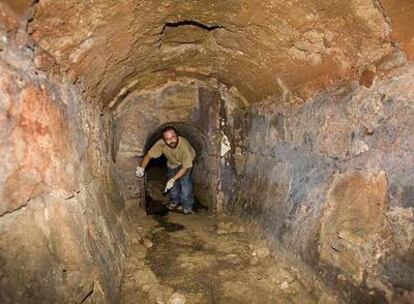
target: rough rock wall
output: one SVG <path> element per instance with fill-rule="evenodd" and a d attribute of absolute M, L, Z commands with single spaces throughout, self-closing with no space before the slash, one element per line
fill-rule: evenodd
<path fill-rule="evenodd" d="M 112 187 L 113 183 L 109 177 L 104 140 L 105 118 L 80 97 L 76 88 L 71 84 L 62 80 L 56 73 L 58 68 L 54 60 L 30 39 L 21 23 L 7 7 L 0 3 L 0 151 L 1 157 L 0 166 L 0 303 L 15 303 L 112 303 L 116 300 L 121 273 L 121 259 L 123 255 L 123 234 L 121 229 L 122 203 Z"/>
<path fill-rule="evenodd" d="M 265 103 L 252 107 L 246 122 L 245 152 L 246 162 L 236 210 L 259 223 L 273 243 L 281 245 L 312 266 L 345 295 L 351 302 L 380 303 L 385 300 L 395 303 L 414 302 L 414 223 L 414 197 L 413 193 L 414 167 L 414 68 L 412 64 L 394 71 L 368 88 L 353 82 L 348 85 L 322 93 L 302 106 L 291 104 L 277 106 L 272 103 Z"/>

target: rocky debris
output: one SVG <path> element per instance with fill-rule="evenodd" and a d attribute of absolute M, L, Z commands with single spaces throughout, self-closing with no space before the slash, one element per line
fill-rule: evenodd
<path fill-rule="evenodd" d="M 285 287 L 285 283 L 290 284 L 294 282 L 296 280 L 293 274 L 292 274 L 288 271 L 282 267 L 273 265 L 266 270 L 266 274 L 269 278 L 270 281 L 275 284 L 280 285 L 284 284 Z"/>
<path fill-rule="evenodd" d="M 280 288 L 282 289 L 286 289 L 289 288 L 289 283 L 285 281 L 284 282 L 280 284 Z"/>
<path fill-rule="evenodd" d="M 353 143 L 351 148 L 350 151 L 351 154 L 357 156 L 369 150 L 369 147 L 364 141 L 360 140 L 355 140 Z"/>
<path fill-rule="evenodd" d="M 153 285 L 155 286 L 151 286 L 151 287 L 147 293 L 148 300 L 152 303 L 163 304 L 167 303 L 167 302 L 171 295 L 173 291 L 173 289 L 169 287 L 157 285 Z"/>
<path fill-rule="evenodd" d="M 323 293 L 319 299 L 318 304 L 337 304 L 339 303 L 336 298 L 331 295 L 327 294 L 328 293 Z"/>
<path fill-rule="evenodd" d="M 268 247 L 260 247 L 256 249 L 255 254 L 259 259 L 263 259 L 269 256 L 270 256 L 270 251 Z"/>
<path fill-rule="evenodd" d="M 242 260 L 239 256 L 239 255 L 231 253 L 224 256 L 223 260 L 224 260 L 232 264 L 239 264 L 243 261 Z"/>
<path fill-rule="evenodd" d="M 179 266 L 183 268 L 189 269 L 190 270 L 194 268 L 195 266 L 195 264 L 191 262 L 184 262 L 179 265 Z"/>
<path fill-rule="evenodd" d="M 150 286 L 159 284 L 158 283 L 156 277 L 152 271 L 148 268 L 145 267 L 135 272 L 135 276 L 134 274 L 136 282 L 139 286 L 149 285 Z"/>
<path fill-rule="evenodd" d="M 142 238 L 142 243 L 144 247 L 148 249 L 152 247 L 154 246 L 152 245 L 154 245 L 152 241 L 146 238 L 144 238 L 143 240 Z"/>
<path fill-rule="evenodd" d="M 133 258 L 134 257 L 130 258 L 128 263 L 130 268 L 126 270 L 127 274 L 124 278 L 124 288 L 127 288 L 131 290 L 138 289 L 144 293 L 146 298 L 152 303 L 165 304 L 168 300 L 173 292 L 172 288 L 167 286 L 161 285 L 152 270 L 145 265 L 145 263 L 135 263 Z M 140 258 L 144 262 L 145 256 Z M 139 266 L 139 269 L 135 268 Z"/>
<path fill-rule="evenodd" d="M 147 254 L 149 249 L 153 248 L 154 244 L 149 238 L 153 234 L 154 227 L 150 225 L 146 219 L 144 220 L 145 215 L 142 213 L 136 216 L 140 218 L 139 222 L 145 224 L 143 227 L 133 223 L 128 227 L 127 241 L 128 243 L 126 264 L 123 279 L 121 297 L 121 303 L 129 303 L 136 302 L 166 304 L 171 295 L 174 291 L 171 287 L 161 284 L 155 274 L 147 264 L 146 260 Z"/>
<path fill-rule="evenodd" d="M 271 254 L 269 247 L 265 245 L 259 244 L 255 245 L 251 244 L 249 244 L 249 248 L 253 257 L 254 258 L 258 258 L 256 259 L 260 260 L 264 259 L 270 256 Z"/>
<path fill-rule="evenodd" d="M 245 228 L 241 225 L 231 222 L 221 222 L 217 225 L 216 232 L 216 233 L 220 235 L 236 233 L 243 233 L 245 232 Z"/>
<path fill-rule="evenodd" d="M 184 304 L 186 303 L 186 299 L 184 295 L 180 293 L 176 292 L 172 294 L 168 301 L 168 304 Z"/>

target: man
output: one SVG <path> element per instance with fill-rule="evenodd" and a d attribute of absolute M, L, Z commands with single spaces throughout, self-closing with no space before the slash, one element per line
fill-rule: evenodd
<path fill-rule="evenodd" d="M 194 200 L 192 180 L 191 179 L 191 172 L 193 165 L 193 161 L 196 155 L 195 151 L 188 141 L 183 136 L 178 136 L 175 127 L 167 126 L 162 131 L 162 139 L 157 141 L 144 157 L 141 163 L 136 170 L 136 174 L 139 178 L 144 176 L 145 169 L 152 158 L 157 158 L 164 154 L 167 159 L 167 178 L 168 180 L 164 192 L 170 191 L 170 203 L 167 207 L 171 210 L 183 211 L 184 214 L 189 214 L 193 213 Z"/>

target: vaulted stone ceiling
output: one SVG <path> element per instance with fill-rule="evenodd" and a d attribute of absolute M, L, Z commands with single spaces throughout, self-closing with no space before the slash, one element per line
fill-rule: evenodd
<path fill-rule="evenodd" d="M 235 86 L 251 102 L 290 91 L 301 98 L 345 79 L 356 78 L 366 68 L 396 51 L 401 45 L 409 56 L 414 57 L 414 47 L 411 39 L 414 26 L 414 3 L 410 0 L 317 0 L 275 0 L 179 1 L 95 0 L 83 1 L 75 0 L 59 1 L 46 0 L 35 3 L 35 12 L 29 30 L 42 47 L 56 57 L 73 79 L 83 80 L 89 93 L 109 103 L 125 85 L 132 82 L 137 90 L 163 74 L 172 77 L 183 74 L 197 77 L 214 77 L 231 86 Z M 20 10 L 34 1 L 18 0 L 13 5 Z"/>

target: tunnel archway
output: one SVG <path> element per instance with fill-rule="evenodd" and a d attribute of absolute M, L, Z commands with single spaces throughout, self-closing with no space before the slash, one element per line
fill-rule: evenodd
<path fill-rule="evenodd" d="M 230 90 L 224 85 L 213 79 L 207 82 L 189 78 L 174 81 L 170 81 L 149 90 L 130 92 L 112 112 L 113 118 L 113 125 L 112 129 L 113 139 L 112 147 L 117 181 L 127 206 L 127 210 L 136 211 L 137 206 L 144 207 L 145 195 L 145 182 L 136 179 L 135 170 L 137 164 L 147 151 L 149 146 L 159 138 L 161 128 L 168 123 L 172 123 L 193 143 L 197 154 L 197 164 L 193 170 L 193 174 L 196 187 L 196 194 L 202 205 L 207 206 L 211 210 L 222 212 L 224 207 L 231 198 L 234 180 L 232 153 L 228 153 L 224 159 L 221 155 L 221 141 L 227 132 L 235 149 L 241 137 L 243 111 L 240 98 L 235 89 Z M 238 133 L 237 137 L 233 137 L 233 130 Z M 225 182 L 221 183 L 223 174 Z"/>

